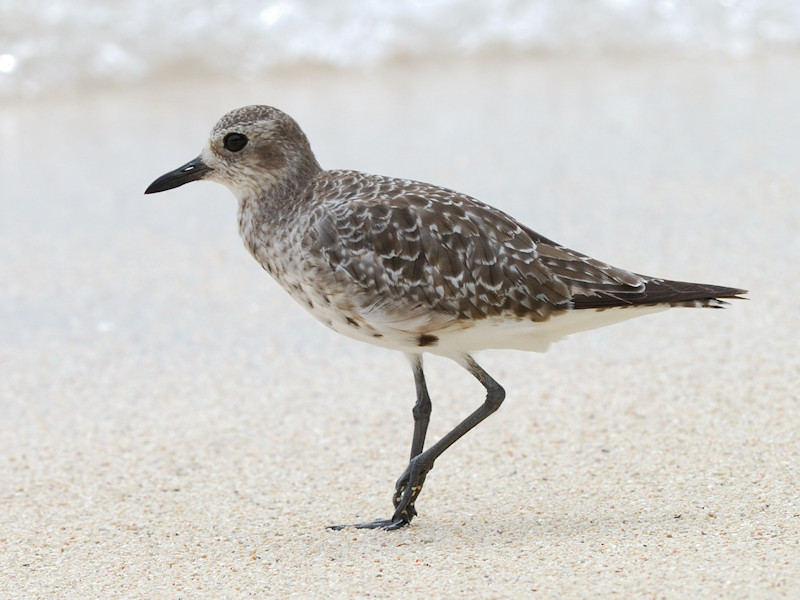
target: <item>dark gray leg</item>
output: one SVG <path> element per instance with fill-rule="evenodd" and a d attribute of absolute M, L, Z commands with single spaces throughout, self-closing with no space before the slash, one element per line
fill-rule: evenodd
<path fill-rule="evenodd" d="M 464 355 L 459 362 L 485 387 L 487 394 L 483 404 L 426 451 L 414 455 L 412 445 L 412 457 L 407 468 L 397 481 L 394 498 L 395 512 L 390 519 L 377 520 L 373 522 L 348 526 L 360 528 L 380 528 L 388 530 L 398 529 L 408 524 L 416 514 L 415 502 L 422 488 L 427 474 L 433 467 L 435 460 L 455 442 L 497 410 L 505 398 L 505 390 L 468 355 Z M 415 423 L 415 432 L 414 443 L 416 443 L 419 424 L 423 419 Z M 342 529 L 348 525 L 331 527 L 335 529 Z M 427 428 L 427 417 L 423 420 Z M 422 375 L 421 361 L 419 371 Z M 417 388 L 419 392 L 420 387 L 418 382 Z M 424 433 L 420 436 L 424 439 Z"/>
<path fill-rule="evenodd" d="M 425 380 L 423 366 L 422 355 L 408 355 L 414 374 L 417 400 L 412 411 L 415 425 L 410 455 L 410 460 L 422 453 L 432 407 Z"/>

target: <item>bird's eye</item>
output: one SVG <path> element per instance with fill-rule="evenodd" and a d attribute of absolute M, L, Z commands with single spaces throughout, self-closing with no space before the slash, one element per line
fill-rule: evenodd
<path fill-rule="evenodd" d="M 231 152 L 239 152 L 245 147 L 248 142 L 248 138 L 242 134 L 233 132 L 235 133 L 230 133 L 225 136 L 223 142 L 224 147 Z"/>

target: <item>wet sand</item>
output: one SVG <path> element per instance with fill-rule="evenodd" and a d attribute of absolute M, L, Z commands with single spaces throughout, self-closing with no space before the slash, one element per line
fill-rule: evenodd
<path fill-rule="evenodd" d="M 367 74 L 306 70 L 249 82 L 170 81 L 135 90 L 64 94 L 62 98 L 0 106 L 0 494 L 0 598 L 458 598 L 792 598 L 800 594 L 800 508 L 797 501 L 800 357 L 797 350 L 800 247 L 800 86 L 796 82 L 800 56 L 754 60 L 578 59 L 519 58 L 389 66 Z M 497 350 L 479 355 L 480 363 L 507 389 L 507 400 L 499 412 L 447 452 L 429 475 L 412 525 L 400 531 L 329 531 L 327 525 L 389 516 L 393 483 L 404 467 L 412 432 L 413 379 L 403 356 L 338 337 L 308 316 L 248 257 L 237 235 L 234 197 L 218 184 L 193 184 L 167 194 L 141 195 L 152 179 L 196 156 L 218 116 L 249 102 L 273 104 L 292 114 L 306 131 L 323 167 L 356 169 L 435 182 L 501 207 L 547 237 L 621 267 L 661 276 L 749 288 L 751 299 L 722 311 L 677 309 L 571 338 L 542 355 Z M 482 388 L 454 363 L 428 359 L 434 411 L 428 440 L 435 440 L 482 401 Z"/>

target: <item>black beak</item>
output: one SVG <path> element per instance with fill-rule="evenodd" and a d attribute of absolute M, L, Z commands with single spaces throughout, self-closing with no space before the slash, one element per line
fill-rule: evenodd
<path fill-rule="evenodd" d="M 158 178 L 146 189 L 145 194 L 157 193 L 178 187 L 190 182 L 202 179 L 213 169 L 206 165 L 198 155 L 198 157 L 178 168 Z"/>

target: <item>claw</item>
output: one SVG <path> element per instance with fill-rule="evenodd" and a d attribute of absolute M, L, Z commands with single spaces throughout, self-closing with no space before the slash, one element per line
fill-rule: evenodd
<path fill-rule="evenodd" d="M 396 510 L 393 518 L 405 518 L 410 521 L 417 513 L 414 506 L 424 483 L 427 474 L 431 467 L 421 465 L 419 460 L 416 458 L 411 461 L 406 469 L 398 479 L 396 483 L 395 493 L 393 497 L 393 503 Z"/>

